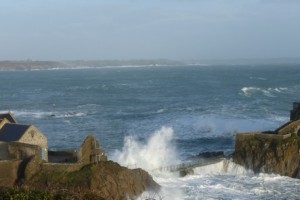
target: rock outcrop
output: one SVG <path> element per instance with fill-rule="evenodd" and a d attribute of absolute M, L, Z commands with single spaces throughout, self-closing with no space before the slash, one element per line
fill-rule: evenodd
<path fill-rule="evenodd" d="M 97 164 L 84 166 L 79 171 L 67 172 L 58 171 L 56 172 L 43 169 L 32 177 L 30 180 L 26 181 L 24 185 L 32 190 L 43 191 L 48 191 L 50 192 L 64 190 L 73 195 L 78 197 L 78 199 L 85 199 L 85 194 L 91 194 L 99 199 L 123 199 L 127 198 L 131 199 L 135 199 L 145 191 L 150 191 L 159 192 L 160 187 L 147 172 L 141 169 L 133 169 L 133 170 L 123 167 L 116 163 L 111 161 L 101 161 Z"/>
<path fill-rule="evenodd" d="M 235 151 L 233 157 L 234 162 L 254 171 L 256 173 L 262 172 L 267 173 L 274 173 L 282 175 L 296 178 L 300 178 L 299 166 L 300 162 L 300 157 L 299 153 L 300 141 L 296 135 L 292 135 L 291 137 L 284 139 L 273 137 L 259 137 L 262 135 L 253 135 L 253 137 L 246 136 L 248 134 L 238 134 L 236 140 Z"/>

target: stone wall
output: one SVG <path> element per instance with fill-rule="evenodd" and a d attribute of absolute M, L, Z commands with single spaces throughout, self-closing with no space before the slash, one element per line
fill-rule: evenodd
<path fill-rule="evenodd" d="M 296 136 L 300 126 L 300 120 L 295 120 L 297 121 L 292 121 L 286 124 L 286 126 L 284 126 L 277 130 L 277 134 L 282 135 L 291 133 L 289 134 L 296 134 Z"/>
<path fill-rule="evenodd" d="M 10 142 L 12 143 L 8 143 L 9 160 L 10 159 L 20 159 L 20 160 L 28 158 L 36 155 L 40 157 L 41 157 L 41 151 L 42 151 L 41 147 L 34 145 L 24 143 L 14 142 Z"/>
<path fill-rule="evenodd" d="M 262 138 L 260 139 L 278 139 L 280 140 L 288 138 L 292 136 L 293 135 L 289 133 L 289 134 L 282 135 L 274 134 L 269 134 L 261 132 L 248 132 L 250 133 L 245 133 L 237 134 L 236 137 L 236 141 L 245 140 L 249 139 L 249 140 L 257 138 L 256 139 Z"/>
<path fill-rule="evenodd" d="M 81 163 L 43 163 L 42 166 L 41 165 L 43 171 L 52 172 L 72 172 L 80 170 L 83 166 Z"/>
<path fill-rule="evenodd" d="M 9 159 L 8 144 L 9 143 L 4 142 L 0 142 L 0 160 L 7 160 Z"/>
<path fill-rule="evenodd" d="M 22 161 L 20 160 L 2 160 L 4 161 L 0 161 L 0 187 L 13 187 L 18 178 L 18 173 L 19 167 Z"/>
<path fill-rule="evenodd" d="M 22 162 L 25 164 L 25 168 L 23 169 L 24 177 L 21 177 L 26 180 L 30 180 L 37 172 L 41 170 L 42 164 L 41 156 L 38 154 L 28 159 L 26 162 L 26 160 Z"/>

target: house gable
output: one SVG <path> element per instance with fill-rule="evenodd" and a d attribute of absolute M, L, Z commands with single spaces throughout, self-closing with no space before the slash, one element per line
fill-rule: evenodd
<path fill-rule="evenodd" d="M 6 113 L 4 113 L 0 114 L 0 119 L 6 119 L 11 123 L 17 124 L 18 123 L 16 119 L 12 113 L 10 112 Z"/>
<path fill-rule="evenodd" d="M 0 119 L 0 129 L 7 123 L 11 123 L 5 118 L 4 119 Z"/>
<path fill-rule="evenodd" d="M 47 143 L 47 139 L 35 126 L 31 125 L 30 125 L 23 135 L 21 137 L 19 140 L 19 142 L 30 144 L 41 146 L 41 147 L 46 148 L 48 147 Z"/>

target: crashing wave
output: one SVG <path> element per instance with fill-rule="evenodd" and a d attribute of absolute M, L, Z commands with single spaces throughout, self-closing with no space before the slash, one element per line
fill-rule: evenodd
<path fill-rule="evenodd" d="M 173 137 L 173 129 L 168 127 L 163 127 L 154 133 L 148 140 L 146 144 L 142 143 L 132 136 L 125 137 L 124 142 L 124 146 L 121 151 L 116 151 L 112 157 L 116 161 L 121 164 L 130 168 L 140 167 L 144 169 L 150 170 L 158 168 L 165 165 L 171 165 L 177 162 L 176 153 L 175 147 L 172 145 Z"/>

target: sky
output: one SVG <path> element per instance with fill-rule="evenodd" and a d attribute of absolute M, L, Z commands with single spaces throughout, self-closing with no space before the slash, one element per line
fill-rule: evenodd
<path fill-rule="evenodd" d="M 129 59 L 157 59 L 188 60 L 211 59 L 235 59 L 300 57 L 300 0 L 294 0 L 105 0 L 0 0 L 0 60 L 23 60 L 27 59 L 40 60 L 78 60 Z"/>

